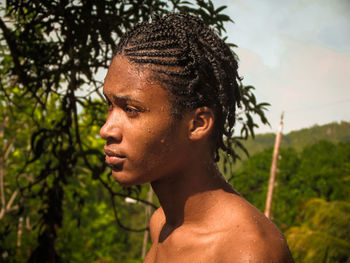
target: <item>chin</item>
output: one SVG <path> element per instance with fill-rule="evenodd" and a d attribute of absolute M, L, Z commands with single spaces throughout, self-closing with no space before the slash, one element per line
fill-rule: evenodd
<path fill-rule="evenodd" d="M 121 186 L 125 187 L 129 187 L 142 184 L 145 183 L 138 180 L 131 175 L 126 173 L 122 171 L 116 171 L 112 170 L 112 175 L 116 182 L 117 181 Z"/>

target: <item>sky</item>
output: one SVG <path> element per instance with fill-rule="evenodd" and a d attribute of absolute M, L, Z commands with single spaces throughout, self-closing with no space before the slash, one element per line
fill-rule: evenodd
<path fill-rule="evenodd" d="M 283 132 L 287 133 L 291 131 L 332 122 L 350 121 L 350 0 L 213 0 L 216 6 L 226 5 L 225 13 L 230 16 L 234 23 L 229 23 L 225 25 L 229 42 L 234 43 L 239 47 L 233 50 L 238 54 L 240 61 L 239 73 L 244 78 L 243 85 L 253 85 L 258 102 L 267 102 L 271 104 L 266 114 L 271 126 L 265 126 L 258 122 L 259 126 L 255 133 L 276 132 L 280 121 L 280 115 L 284 110 L 284 121 Z"/>

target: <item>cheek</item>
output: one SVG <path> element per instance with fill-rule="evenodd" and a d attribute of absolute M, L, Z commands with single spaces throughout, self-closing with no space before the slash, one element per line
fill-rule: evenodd
<path fill-rule="evenodd" d="M 134 157 L 137 158 L 137 162 L 145 168 L 148 167 L 152 167 L 156 166 L 163 165 L 164 161 L 169 157 L 174 150 L 174 136 L 171 130 L 168 125 L 161 127 L 159 125 L 154 127 L 148 126 L 143 130 L 139 130 L 140 134 L 134 136 L 136 137 L 132 141 L 135 145 L 134 152 Z"/>
<path fill-rule="evenodd" d="M 148 156 L 149 157 L 147 159 L 151 158 L 155 160 L 157 160 L 163 157 L 169 151 L 172 146 L 170 142 L 170 136 L 167 132 L 166 130 L 160 130 L 162 131 L 156 130 L 156 131 L 150 128 L 147 132 L 147 133 L 145 137 L 141 143 Z"/>
<path fill-rule="evenodd" d="M 147 145 L 149 154 L 149 158 L 153 158 L 153 162 L 151 159 L 152 166 L 157 164 L 162 169 L 166 169 L 177 165 L 181 166 L 182 157 L 187 154 L 183 151 L 184 149 L 184 142 L 183 144 L 184 139 L 181 135 L 176 133 L 173 129 L 169 129 L 164 132 L 155 136 L 156 140 L 153 140 L 151 144 Z"/>

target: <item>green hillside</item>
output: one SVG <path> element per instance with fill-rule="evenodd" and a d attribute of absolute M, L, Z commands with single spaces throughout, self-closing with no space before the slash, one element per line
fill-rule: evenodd
<path fill-rule="evenodd" d="M 307 146 L 298 152 L 292 147 L 285 147 L 280 150 L 280 154 L 271 209 L 272 219 L 284 233 L 296 263 L 330 262 L 335 263 L 350 262 L 350 175 L 350 141 L 335 143 L 325 140 L 321 140 L 312 145 Z M 272 149 L 271 147 L 253 155 L 245 161 L 243 166 L 228 178 L 233 187 L 258 209 L 264 212 L 272 157 Z"/>
<path fill-rule="evenodd" d="M 287 134 L 284 134 L 282 138 L 281 147 L 292 147 L 298 151 L 300 151 L 305 147 L 313 144 L 321 140 L 326 140 L 335 143 L 342 142 L 346 142 L 350 141 L 350 122 L 345 122 L 343 121 L 339 123 L 335 122 L 320 126 L 316 125 L 312 126 L 311 128 L 307 128 L 291 132 Z M 265 149 L 274 146 L 275 134 L 271 133 L 267 133 L 265 134 L 259 134 L 253 139 L 251 138 L 242 143 L 247 149 L 251 156 L 252 155 Z"/>
<path fill-rule="evenodd" d="M 297 152 L 301 152 L 304 147 L 312 145 L 319 141 L 324 140 L 329 141 L 333 143 L 344 142 L 350 141 L 350 122 L 343 121 L 339 123 L 335 122 L 324 125 L 315 125 L 311 127 L 291 132 L 287 134 L 283 134 L 281 144 L 281 148 L 293 147 Z M 257 134 L 254 139 L 250 138 L 242 143 L 247 149 L 250 155 L 251 156 L 257 153 L 261 152 L 266 149 L 274 146 L 275 138 L 276 135 L 272 133 L 266 133 L 264 134 Z M 229 173 L 238 169 L 242 167 L 242 162 L 248 158 L 244 152 L 238 150 L 239 154 L 243 161 L 237 161 L 228 171 L 224 171 L 224 174 Z"/>

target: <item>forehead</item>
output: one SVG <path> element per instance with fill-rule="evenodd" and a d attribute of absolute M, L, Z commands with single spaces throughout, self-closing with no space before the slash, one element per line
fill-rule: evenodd
<path fill-rule="evenodd" d="M 121 56 L 114 57 L 110 66 L 107 74 L 104 80 L 104 89 L 114 88 L 126 84 L 128 84 L 130 88 L 133 87 L 139 89 L 145 88 L 143 84 L 146 82 L 149 83 L 151 79 L 150 78 L 150 74 L 151 74 L 150 70 L 146 68 L 142 68 L 130 62 L 125 56 Z M 127 91 L 127 87 L 126 88 Z"/>
<path fill-rule="evenodd" d="M 104 82 L 104 86 L 103 90 L 106 95 L 129 96 L 135 99 L 143 99 L 141 100 L 149 99 L 154 96 L 161 98 L 164 101 L 168 101 L 168 93 L 161 86 L 160 82 L 153 77 L 155 73 L 147 66 L 141 66 L 131 62 L 126 56 L 119 55 L 114 58 L 109 68 L 106 76 Z"/>

